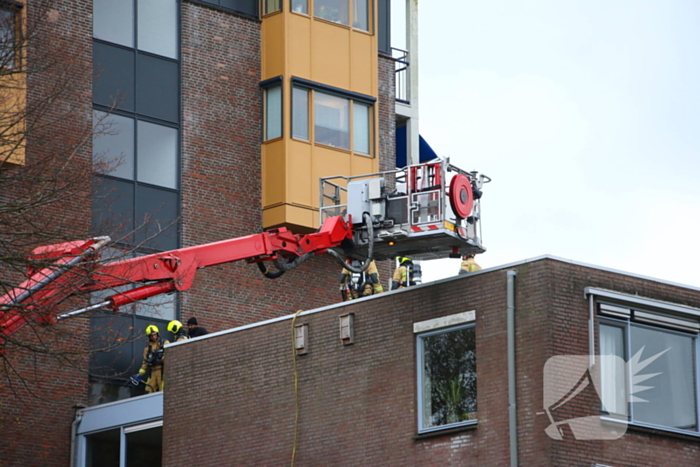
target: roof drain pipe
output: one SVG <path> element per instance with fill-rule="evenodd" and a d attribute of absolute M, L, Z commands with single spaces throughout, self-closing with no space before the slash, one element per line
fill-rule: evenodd
<path fill-rule="evenodd" d="M 82 463 L 77 462 L 77 432 L 79 424 L 82 420 L 83 414 L 82 410 L 86 406 L 83 404 L 76 404 L 73 408 L 75 411 L 75 418 L 71 426 L 71 433 L 70 456 L 70 467 L 75 467 L 78 465 L 82 465 Z"/>
<path fill-rule="evenodd" d="M 514 269 L 507 271 L 507 350 L 508 372 L 509 428 L 510 450 L 510 467 L 518 467 L 517 425 L 516 379 L 515 366 L 515 278 L 517 273 Z"/>

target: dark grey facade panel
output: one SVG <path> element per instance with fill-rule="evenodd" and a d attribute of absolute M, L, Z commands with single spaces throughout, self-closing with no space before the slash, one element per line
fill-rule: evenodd
<path fill-rule="evenodd" d="M 387 55 L 391 55 L 391 10 L 390 6 L 391 2 L 390 0 L 378 0 L 378 13 L 377 24 L 378 46 L 379 52 Z"/>
<path fill-rule="evenodd" d="M 96 177 L 93 186 L 92 211 L 92 230 L 94 234 L 104 235 L 109 234 L 113 240 L 129 242 L 131 233 L 134 229 L 133 217 L 134 213 L 134 182 L 124 181 L 106 177 Z"/>
<path fill-rule="evenodd" d="M 138 185 L 135 190 L 138 201 L 136 211 L 136 222 L 135 243 L 151 249 L 165 251 L 178 248 L 178 193 L 160 188 Z M 161 233 L 156 229 L 162 229 Z M 146 223 L 145 227 L 141 226 Z"/>
<path fill-rule="evenodd" d="M 136 57 L 136 112 L 139 114 L 175 123 L 179 122 L 179 101 L 179 65 L 175 62 L 146 54 L 138 53 Z"/>
<path fill-rule="evenodd" d="M 135 92 L 134 51 L 106 44 L 98 41 L 93 41 L 93 103 L 113 108 L 134 112 Z"/>
<path fill-rule="evenodd" d="M 223 10 L 239 14 L 256 19 L 259 19 L 258 6 L 258 0 L 188 0 L 192 3 L 200 4 L 210 6 L 217 7 Z"/>

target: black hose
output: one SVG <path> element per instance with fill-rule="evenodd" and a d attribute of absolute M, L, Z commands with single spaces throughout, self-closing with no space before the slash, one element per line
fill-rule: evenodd
<path fill-rule="evenodd" d="M 282 270 L 272 271 L 267 268 L 263 262 L 259 262 L 257 263 L 256 263 L 259 269 L 264 276 L 270 279 L 275 279 L 281 276 L 286 272 Z"/>
<path fill-rule="evenodd" d="M 367 227 L 369 239 L 369 245 L 367 257 L 364 263 L 362 263 L 360 267 L 355 267 L 345 262 L 344 258 L 339 253 L 329 249 L 328 252 L 340 264 L 346 269 L 355 273 L 363 273 L 368 267 L 372 260 L 374 243 L 372 217 L 366 213 L 363 214 L 363 219 Z"/>

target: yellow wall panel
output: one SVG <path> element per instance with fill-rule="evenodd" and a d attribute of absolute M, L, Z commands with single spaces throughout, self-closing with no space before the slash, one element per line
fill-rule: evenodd
<path fill-rule="evenodd" d="M 288 65 L 288 75 L 311 79 L 311 46 L 312 36 L 311 25 L 313 21 L 311 18 L 293 14 L 289 14 L 288 45 L 289 56 Z"/>
<path fill-rule="evenodd" d="M 285 33 L 286 29 L 285 18 L 286 16 L 282 14 L 276 14 L 265 18 L 262 24 L 262 80 L 272 78 L 284 74 L 286 66 L 285 62 L 286 58 L 286 40 Z"/>
<path fill-rule="evenodd" d="M 378 172 L 378 160 L 375 158 L 356 156 L 352 158 L 352 169 L 353 175 L 358 175 L 374 173 Z"/>
<path fill-rule="evenodd" d="M 318 220 L 319 215 L 317 211 L 303 207 L 286 204 L 263 210 L 263 224 L 264 228 L 274 228 L 284 226 L 296 233 L 305 233 L 317 229 L 319 223 Z"/>
<path fill-rule="evenodd" d="M 355 32 L 351 36 L 351 45 L 350 68 L 351 77 L 350 90 L 367 95 L 377 96 L 377 84 L 378 64 L 377 53 L 371 53 L 377 50 L 377 44 L 371 35 Z"/>
<path fill-rule="evenodd" d="M 312 42 L 311 46 L 312 54 L 312 80 L 344 89 L 350 89 L 350 30 L 333 24 L 328 24 L 322 21 L 314 20 L 312 26 Z"/>
<path fill-rule="evenodd" d="M 263 207 L 285 202 L 287 197 L 286 189 L 287 183 L 286 145 L 284 140 L 280 140 L 262 145 L 262 201 Z"/>
<path fill-rule="evenodd" d="M 310 143 L 306 143 L 298 141 L 291 141 L 289 145 L 288 158 L 289 164 L 287 172 L 288 179 L 290 180 L 288 202 L 312 207 L 316 207 L 318 203 L 318 198 L 313 198 L 312 184 L 318 184 L 318 179 L 313 177 L 312 170 L 312 151 L 313 147 Z"/>

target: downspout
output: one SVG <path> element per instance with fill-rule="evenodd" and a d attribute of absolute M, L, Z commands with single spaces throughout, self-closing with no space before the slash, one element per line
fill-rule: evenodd
<path fill-rule="evenodd" d="M 508 371 L 509 429 L 510 449 L 510 467 L 518 467 L 517 425 L 516 379 L 515 368 L 515 278 L 517 273 L 514 269 L 507 271 L 507 349 Z"/>
<path fill-rule="evenodd" d="M 72 422 L 71 429 L 70 460 L 70 467 L 74 467 L 77 465 L 76 460 L 77 429 L 82 419 L 83 415 L 82 410 L 86 406 L 82 404 L 78 404 L 72 408 L 76 409 L 75 416 L 75 420 Z"/>

